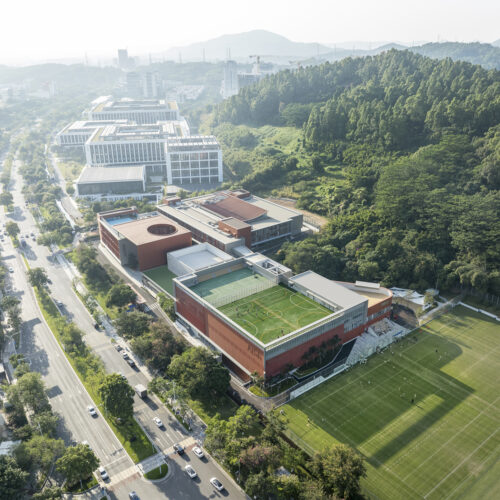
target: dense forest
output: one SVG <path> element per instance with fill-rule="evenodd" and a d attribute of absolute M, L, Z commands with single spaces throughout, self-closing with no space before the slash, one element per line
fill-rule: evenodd
<path fill-rule="evenodd" d="M 293 72 L 286 71 L 270 76 L 217 106 L 204 119 L 205 126 L 215 132 L 223 144 L 227 174 L 230 182 L 264 194 L 286 193 L 298 200 L 298 206 L 328 216 L 328 222 L 318 234 L 299 242 L 286 244 L 278 254 L 285 264 L 298 271 L 311 268 L 331 278 L 379 280 L 385 285 L 409 286 L 420 290 L 436 285 L 442 289 L 469 286 L 500 295 L 500 72 L 449 59 L 436 60 L 406 51 L 393 50 L 377 56 L 344 60 Z M 278 140 L 264 143 L 263 137 L 285 131 L 295 139 L 285 149 L 280 147 Z"/>

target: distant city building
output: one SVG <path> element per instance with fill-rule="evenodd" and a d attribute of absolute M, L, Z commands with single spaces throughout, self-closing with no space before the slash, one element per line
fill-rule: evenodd
<path fill-rule="evenodd" d="M 134 71 L 126 72 L 126 87 L 127 95 L 134 98 L 144 98 L 148 99 L 153 98 L 158 98 L 161 94 L 161 81 L 157 72 L 151 72 L 141 73 Z"/>
<path fill-rule="evenodd" d="M 237 65 L 236 61 L 228 60 L 224 66 L 224 73 L 221 91 L 222 97 L 225 99 L 237 94 L 238 94 L 239 90 L 238 78 L 237 71 Z"/>
<path fill-rule="evenodd" d="M 135 64 L 133 58 L 129 57 L 127 49 L 118 49 L 118 67 L 125 70 L 133 68 Z"/>
<path fill-rule="evenodd" d="M 139 98 L 143 97 L 142 88 L 142 77 L 140 73 L 134 71 L 130 71 L 125 74 L 126 84 L 126 90 L 128 95 L 133 98 Z"/>

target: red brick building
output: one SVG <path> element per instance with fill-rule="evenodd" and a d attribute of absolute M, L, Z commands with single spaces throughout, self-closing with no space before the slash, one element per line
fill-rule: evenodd
<path fill-rule="evenodd" d="M 167 263 L 166 253 L 192 245 L 191 232 L 165 216 L 156 213 L 144 214 L 138 214 L 136 208 L 132 208 L 109 211 L 99 213 L 97 217 L 101 242 L 119 261 L 123 265 L 138 269 L 142 271 L 155 267 L 163 265 Z"/>
<path fill-rule="evenodd" d="M 174 290 L 176 301 L 176 310 L 179 317 L 194 333 L 222 353 L 224 359 L 236 373 L 244 377 L 256 371 L 267 378 L 280 374 L 292 365 L 298 367 L 305 362 L 303 356 L 314 346 L 318 348 L 327 341 L 337 336 L 342 344 L 351 340 L 362 334 L 368 326 L 390 315 L 392 304 L 392 294 L 389 290 L 370 283 L 343 283 L 331 281 L 310 271 L 293 277 L 291 271 L 275 263 L 283 272 L 269 271 L 269 266 L 242 257 L 233 261 L 204 269 L 192 275 L 174 280 Z M 224 314 L 207 295 L 199 292 L 199 286 L 226 275 L 229 281 L 231 273 L 240 272 L 244 268 L 252 269 L 252 273 L 258 273 L 310 298 L 331 310 L 330 314 L 317 321 L 265 343 Z M 245 291 L 236 290 L 234 299 L 241 299 Z M 274 262 L 261 256 L 265 262 Z"/>

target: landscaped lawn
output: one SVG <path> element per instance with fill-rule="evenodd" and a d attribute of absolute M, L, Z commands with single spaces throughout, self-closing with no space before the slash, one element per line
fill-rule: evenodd
<path fill-rule="evenodd" d="M 166 265 L 144 271 L 144 274 L 156 283 L 167 292 L 171 295 L 173 295 L 173 284 L 172 280 L 177 277 L 175 274 L 170 271 Z"/>
<path fill-rule="evenodd" d="M 365 494 L 371 498 L 443 500 L 457 499 L 500 498 L 499 464 L 500 456 L 500 351 L 499 347 L 500 325 L 495 321 L 462 307 L 457 307 L 453 311 L 434 320 L 407 338 L 392 346 L 382 354 L 372 356 L 365 365 L 360 365 L 328 381 L 282 407 L 289 420 L 289 436 L 310 454 L 338 441 L 356 448 L 366 459 L 368 475 L 362 483 Z"/>

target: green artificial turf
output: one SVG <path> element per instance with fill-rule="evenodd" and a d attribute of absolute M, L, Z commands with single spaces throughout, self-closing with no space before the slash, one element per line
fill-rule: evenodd
<path fill-rule="evenodd" d="M 434 320 L 407 338 L 389 347 L 384 353 L 371 357 L 365 365 L 359 365 L 293 400 L 282 408 L 289 420 L 288 429 L 289 436 L 308 452 L 312 453 L 334 443 L 342 442 L 353 446 L 366 458 L 367 478 L 362 481 L 363 491 L 368 498 L 438 500 L 492 498 L 500 489 L 498 477 L 500 453 L 500 347 L 500 323 L 462 307 L 457 307 L 453 311 Z"/>
<path fill-rule="evenodd" d="M 170 271 L 166 265 L 164 265 L 144 271 L 143 274 L 144 274 L 156 283 L 167 292 L 172 295 L 173 293 L 173 279 L 176 278 L 176 275 Z"/>
<path fill-rule="evenodd" d="M 227 316 L 265 344 L 271 341 L 316 321 L 333 313 L 332 311 L 301 294 L 293 291 L 281 285 L 277 285 L 244 298 L 237 300 L 219 308 Z"/>

